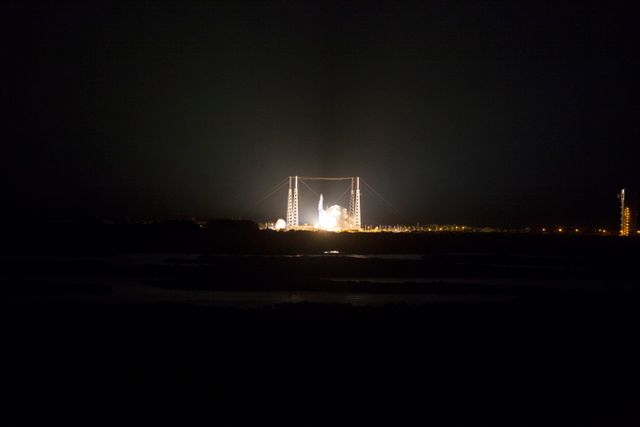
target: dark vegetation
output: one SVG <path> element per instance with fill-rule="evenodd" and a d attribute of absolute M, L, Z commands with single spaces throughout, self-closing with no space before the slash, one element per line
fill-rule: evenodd
<path fill-rule="evenodd" d="M 610 426 L 638 425 L 640 354 L 636 341 L 640 316 L 636 266 L 640 240 L 602 237 L 456 234 L 422 235 L 272 233 L 233 223 L 230 227 L 199 227 L 191 224 L 153 225 L 92 225 L 10 230 L 1 266 L 6 299 L 2 306 L 6 404 L 24 424 L 112 424 L 327 425 L 587 425 Z M 148 285 L 147 289 L 223 291 L 302 291 L 460 295 L 502 294 L 511 297 L 505 302 L 481 302 L 473 298 L 426 304 L 393 304 L 357 307 L 341 304 L 278 304 L 255 308 L 209 307 L 154 300 L 147 303 L 105 302 L 113 293 L 103 279 L 111 283 L 128 280 Z M 111 257 L 124 252 L 167 252 L 165 263 L 118 266 Z M 344 253 L 421 254 L 417 259 L 368 259 L 337 256 L 283 257 L 276 254 L 321 254 L 328 249 Z M 396 283 L 372 283 L 383 277 L 407 278 Z"/>
<path fill-rule="evenodd" d="M 344 253 L 430 254 L 453 253 L 497 253 L 522 256 L 537 253 L 545 257 L 561 254 L 580 256 L 587 254 L 598 257 L 613 250 L 624 256 L 629 256 L 630 251 L 637 250 L 640 243 L 637 238 L 619 239 L 609 236 L 579 235 L 550 235 L 507 233 L 371 233 L 289 232 L 259 231 L 257 225 L 250 221 L 212 220 L 200 225 L 190 221 L 176 221 L 149 223 L 106 223 L 93 221 L 62 223 L 41 223 L 37 222 L 6 224 L 3 230 L 3 252 L 11 254 L 22 251 L 30 253 L 95 255 L 125 252 L 257 254 L 292 254 L 321 253 L 326 250 L 337 250 Z"/>

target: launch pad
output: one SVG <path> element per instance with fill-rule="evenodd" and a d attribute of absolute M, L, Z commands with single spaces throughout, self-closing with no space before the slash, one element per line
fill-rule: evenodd
<path fill-rule="evenodd" d="M 302 229 L 299 222 L 299 183 L 306 181 L 351 181 L 351 185 L 348 209 L 346 213 L 346 218 L 343 217 L 340 206 L 336 205 L 330 207 L 325 210 L 322 204 L 322 196 L 321 194 L 318 209 L 318 222 L 315 227 L 321 229 L 332 231 L 360 231 L 362 227 L 361 216 L 361 206 L 360 177 L 321 177 L 299 176 L 289 176 L 289 186 L 287 202 L 287 211 L 285 229 L 290 230 Z"/>

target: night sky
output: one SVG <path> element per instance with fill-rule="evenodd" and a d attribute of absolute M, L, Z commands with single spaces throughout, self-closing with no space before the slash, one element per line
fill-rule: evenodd
<path fill-rule="evenodd" d="M 61 219 L 93 217 L 228 217 L 261 220 L 285 216 L 285 190 L 257 205 L 257 201 L 288 175 L 360 176 L 384 196 L 396 210 L 363 192 L 363 223 L 463 223 L 471 225 L 518 226 L 542 224 L 615 225 L 618 220 L 616 193 L 620 187 L 639 184 L 638 15 L 622 3 L 537 1 L 438 2 L 168 2 L 11 2 L 0 5 L 0 31 L 2 38 L 1 92 L 5 111 L 2 128 L 3 214 L 26 218 Z"/>

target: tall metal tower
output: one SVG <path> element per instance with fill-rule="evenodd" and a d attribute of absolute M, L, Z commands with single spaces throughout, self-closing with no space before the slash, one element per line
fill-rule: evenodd
<path fill-rule="evenodd" d="M 351 229 L 356 230 L 361 230 L 361 217 L 360 198 L 360 194 L 359 177 L 354 177 L 352 178 L 349 209 L 349 224 Z"/>
<path fill-rule="evenodd" d="M 360 201 L 361 197 L 360 192 L 360 181 L 359 177 L 356 177 L 356 182 L 355 205 L 354 211 L 355 223 L 355 229 L 360 230 L 361 228 L 361 214 Z"/>
<path fill-rule="evenodd" d="M 287 208 L 286 227 L 289 228 L 297 227 L 299 225 L 298 206 L 298 176 L 289 176 L 289 182 L 288 199 Z"/>

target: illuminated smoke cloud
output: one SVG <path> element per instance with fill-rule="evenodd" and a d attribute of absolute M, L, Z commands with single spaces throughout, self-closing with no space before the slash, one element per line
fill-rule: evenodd
<path fill-rule="evenodd" d="M 328 231 L 339 231 L 348 228 L 348 214 L 346 209 L 338 205 L 333 205 L 325 210 L 323 207 L 323 196 L 321 193 L 318 206 L 318 222 L 315 227 Z"/>

